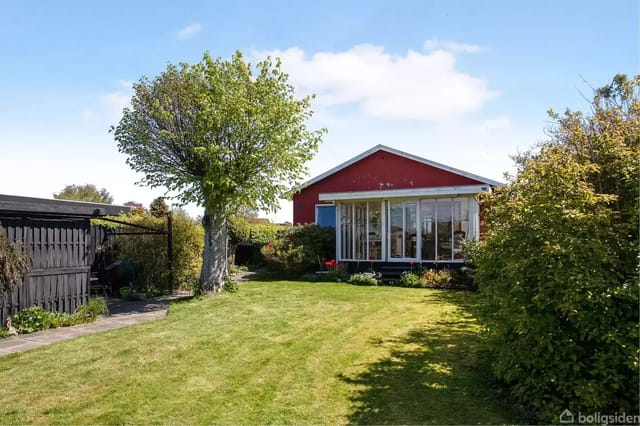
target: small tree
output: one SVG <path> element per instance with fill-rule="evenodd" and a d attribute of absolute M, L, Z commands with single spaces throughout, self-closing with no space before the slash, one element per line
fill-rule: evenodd
<path fill-rule="evenodd" d="M 68 200 L 92 202 L 98 203 L 113 204 L 113 198 L 105 188 L 98 190 L 94 184 L 86 184 L 84 185 L 68 185 L 58 193 L 54 193 L 53 196 L 55 199 Z"/>
<path fill-rule="evenodd" d="M 162 187 L 177 193 L 178 201 L 200 203 L 205 209 L 203 220 L 205 239 L 203 261 L 200 281 L 204 289 L 217 291 L 222 287 L 227 271 L 227 219 L 241 208 L 271 210 L 277 208 L 280 196 L 306 176 L 305 164 L 317 150 L 323 131 L 309 131 L 305 123 L 311 115 L 310 98 L 296 99 L 287 75 L 281 71 L 279 59 L 274 62 L 268 57 L 254 68 L 244 61 L 239 51 L 228 61 L 213 59 L 207 52 L 200 63 L 171 65 L 152 81 L 144 77 L 135 85 L 131 109 L 125 109 L 120 124 L 112 129 L 120 151 L 128 156 L 127 164 L 144 175 L 142 183 L 154 187 Z"/>
<path fill-rule="evenodd" d="M 165 197 L 158 197 L 152 201 L 149 207 L 149 213 L 155 217 L 166 217 L 169 213 L 169 208 L 165 201 Z"/>

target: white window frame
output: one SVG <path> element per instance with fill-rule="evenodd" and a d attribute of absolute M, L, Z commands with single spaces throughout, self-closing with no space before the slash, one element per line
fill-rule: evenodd
<path fill-rule="evenodd" d="M 479 203 L 475 196 L 463 197 L 459 195 L 431 197 L 390 198 L 378 200 L 367 199 L 338 201 L 334 202 L 336 214 L 336 257 L 339 261 L 358 262 L 370 262 L 369 219 L 370 203 L 380 203 L 381 215 L 381 239 L 382 246 L 381 259 L 375 259 L 374 262 L 397 262 L 401 263 L 412 262 L 447 263 L 463 263 L 464 259 L 455 259 L 454 216 L 454 208 L 455 200 L 462 198 L 469 200 L 468 234 L 473 234 L 465 238 L 478 241 L 480 237 Z M 389 216 L 391 203 L 401 203 L 403 207 L 403 233 L 404 229 L 405 215 L 404 206 L 406 202 L 416 202 L 416 258 L 389 258 L 390 228 Z M 341 231 L 342 227 L 341 218 L 342 205 L 351 204 L 351 213 L 352 233 L 355 233 L 355 203 L 367 203 L 366 208 L 366 259 L 344 258 L 341 252 Z M 452 227 L 451 234 L 451 260 L 438 260 L 438 242 L 437 237 L 438 217 L 437 200 L 446 199 L 451 200 L 451 208 L 450 215 Z M 435 200 L 434 209 L 434 223 L 436 239 L 435 246 L 435 259 L 422 259 L 422 221 L 420 204 L 423 200 Z M 356 254 L 356 237 L 352 234 L 352 254 Z M 327 204 L 320 204 L 320 206 L 330 206 Z M 403 253 L 406 248 L 403 243 Z"/>

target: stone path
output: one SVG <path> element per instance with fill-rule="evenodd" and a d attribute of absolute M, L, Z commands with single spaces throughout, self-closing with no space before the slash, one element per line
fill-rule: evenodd
<path fill-rule="evenodd" d="M 167 316 L 169 301 L 188 298 L 188 295 L 172 295 L 141 301 L 126 301 L 118 299 L 112 299 L 108 301 L 110 316 L 100 317 L 94 322 L 90 324 L 52 329 L 0 339 L 0 357 L 15 353 L 24 351 L 77 337 L 151 321 Z"/>

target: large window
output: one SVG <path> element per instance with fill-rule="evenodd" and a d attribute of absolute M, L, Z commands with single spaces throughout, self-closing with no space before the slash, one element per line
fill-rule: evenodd
<path fill-rule="evenodd" d="M 390 257 L 400 259 L 413 259 L 417 257 L 417 236 L 416 232 L 417 222 L 417 201 L 409 201 L 407 202 L 390 202 L 389 208 L 390 216 L 389 224 L 390 246 Z"/>
<path fill-rule="evenodd" d="M 378 260 L 382 259 L 382 211 L 380 202 L 368 202 L 368 216 L 369 224 L 368 231 L 369 251 L 368 258 Z"/>
<path fill-rule="evenodd" d="M 367 260 L 371 259 L 378 260 L 382 260 L 382 216 L 381 201 L 374 202 L 365 202 L 339 203 L 340 219 L 340 246 L 339 258 L 347 260 Z"/>
<path fill-rule="evenodd" d="M 354 239 L 353 234 L 354 229 L 353 224 L 353 205 L 350 203 L 340 203 L 340 250 L 341 258 L 346 259 L 350 259 L 354 258 L 353 254 L 354 250 L 353 243 Z"/>
<path fill-rule="evenodd" d="M 465 239 L 475 238 L 476 220 L 477 213 L 475 199 L 468 197 L 460 198 L 420 199 L 421 258 L 428 261 L 447 261 L 463 259 L 463 243 Z"/>
<path fill-rule="evenodd" d="M 478 227 L 478 205 L 473 197 L 459 197 L 457 198 L 437 198 L 405 200 L 342 202 L 337 204 L 339 222 L 338 227 L 338 255 L 341 260 L 387 260 L 408 261 L 412 260 L 435 261 L 462 261 L 463 255 L 464 239 L 475 239 Z"/>

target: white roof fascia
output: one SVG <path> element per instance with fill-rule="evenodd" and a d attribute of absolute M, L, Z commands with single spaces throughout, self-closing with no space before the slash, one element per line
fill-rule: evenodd
<path fill-rule="evenodd" d="M 469 185 L 440 187 L 418 188 L 396 189 L 365 191 L 355 191 L 328 193 L 319 193 L 319 201 L 335 201 L 392 198 L 425 197 L 469 195 L 477 194 L 483 192 L 491 192 L 490 186 L 488 185 Z"/>

